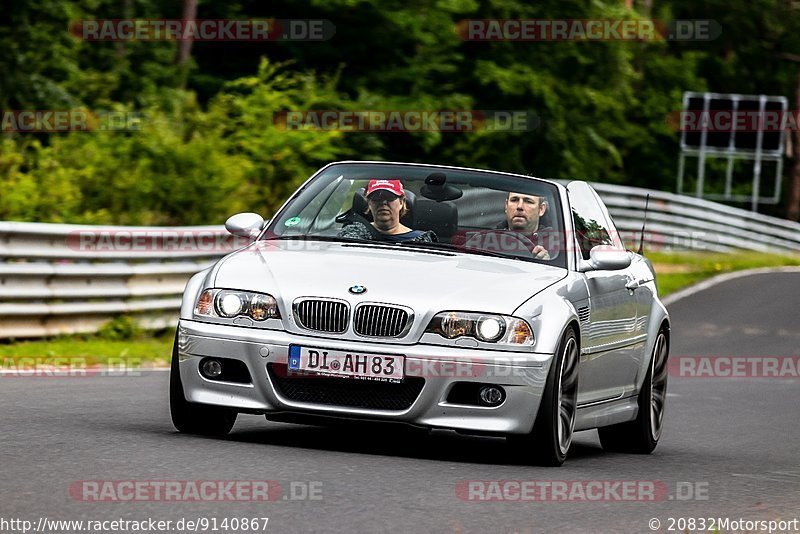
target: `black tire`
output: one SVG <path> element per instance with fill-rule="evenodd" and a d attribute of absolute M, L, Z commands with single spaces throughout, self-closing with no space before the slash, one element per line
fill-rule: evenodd
<path fill-rule="evenodd" d="M 185 397 L 179 371 L 178 358 L 177 335 L 173 347 L 170 375 L 170 410 L 172 422 L 175 428 L 182 433 L 210 436 L 224 436 L 228 434 L 234 425 L 238 415 L 236 411 L 220 407 L 188 402 Z"/>
<path fill-rule="evenodd" d="M 655 449 L 663 431 L 663 421 L 667 387 L 667 364 L 669 349 L 667 331 L 663 327 L 657 335 L 644 383 L 638 397 L 638 412 L 635 420 L 598 429 L 599 438 L 604 449 L 609 451 L 639 454 L 649 454 Z"/>
<path fill-rule="evenodd" d="M 536 465 L 555 467 L 561 466 L 566 459 L 572 439 L 577 411 L 577 391 L 578 383 L 579 351 L 577 336 L 574 330 L 570 325 L 563 335 L 549 372 L 544 392 L 531 434 L 523 436 L 509 436 L 509 440 L 516 451 L 526 462 Z"/>

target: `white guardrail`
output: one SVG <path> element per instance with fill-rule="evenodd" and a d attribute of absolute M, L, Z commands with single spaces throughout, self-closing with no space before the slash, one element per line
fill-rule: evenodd
<path fill-rule="evenodd" d="M 243 244 L 219 226 L 171 227 L 119 227 L 7 222 L 0 222 L 0 339 L 41 337 L 61 334 L 94 332 L 106 322 L 120 315 L 131 315 L 145 328 L 159 328 L 175 324 L 185 283 L 191 275 L 209 265 L 219 257 Z M 651 194 L 645 245 L 649 250 L 706 250 L 726 252 L 738 249 L 768 252 L 800 253 L 800 224 L 762 215 L 704 200 L 657 191 L 605 184 L 593 184 L 607 205 L 627 246 L 635 249 L 642 223 L 646 194 Z"/>

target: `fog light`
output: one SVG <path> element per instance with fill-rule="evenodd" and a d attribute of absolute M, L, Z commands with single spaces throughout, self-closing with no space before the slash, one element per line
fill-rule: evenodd
<path fill-rule="evenodd" d="M 214 379 L 220 377 L 222 373 L 222 364 L 218 360 L 212 359 L 208 359 L 203 362 L 201 366 L 201 372 L 203 376 L 210 379 Z"/>
<path fill-rule="evenodd" d="M 483 386 L 479 391 L 479 397 L 482 403 L 488 406 L 495 406 L 500 404 L 503 400 L 504 396 L 503 391 L 501 388 L 493 386 Z"/>

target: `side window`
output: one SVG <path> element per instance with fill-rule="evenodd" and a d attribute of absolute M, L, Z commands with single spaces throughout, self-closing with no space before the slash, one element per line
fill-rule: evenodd
<path fill-rule="evenodd" d="M 572 182 L 567 186 L 575 229 L 575 236 L 583 259 L 589 260 L 590 249 L 598 245 L 613 245 L 612 234 L 602 208 L 597 199 L 592 189 L 584 182 Z"/>

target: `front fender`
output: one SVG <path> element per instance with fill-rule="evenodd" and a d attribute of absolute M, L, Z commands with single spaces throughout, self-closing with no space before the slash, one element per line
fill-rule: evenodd
<path fill-rule="evenodd" d="M 180 314 L 180 319 L 193 319 L 194 309 L 197 299 L 201 290 L 209 285 L 207 280 L 213 268 L 213 266 L 197 273 L 190 278 L 183 292 L 181 309 Z"/>
<path fill-rule="evenodd" d="M 641 389 L 652 359 L 654 346 L 657 335 L 662 325 L 666 324 L 668 334 L 667 339 L 669 343 L 670 336 L 669 333 L 671 329 L 669 314 L 666 308 L 656 295 L 653 300 L 650 310 L 647 331 L 647 341 L 644 348 L 644 356 L 637 377 L 635 386 L 637 394 Z M 655 283 L 652 288 L 655 293 Z"/>
<path fill-rule="evenodd" d="M 569 324 L 574 322 L 576 326 L 576 334 L 580 335 L 578 314 L 573 302 L 579 302 L 588 298 L 586 287 L 578 278 L 568 277 L 561 282 L 553 285 L 531 298 L 514 311 L 514 315 L 524 318 L 530 322 L 536 337 L 534 351 L 540 353 L 555 354 L 564 332 Z"/>

